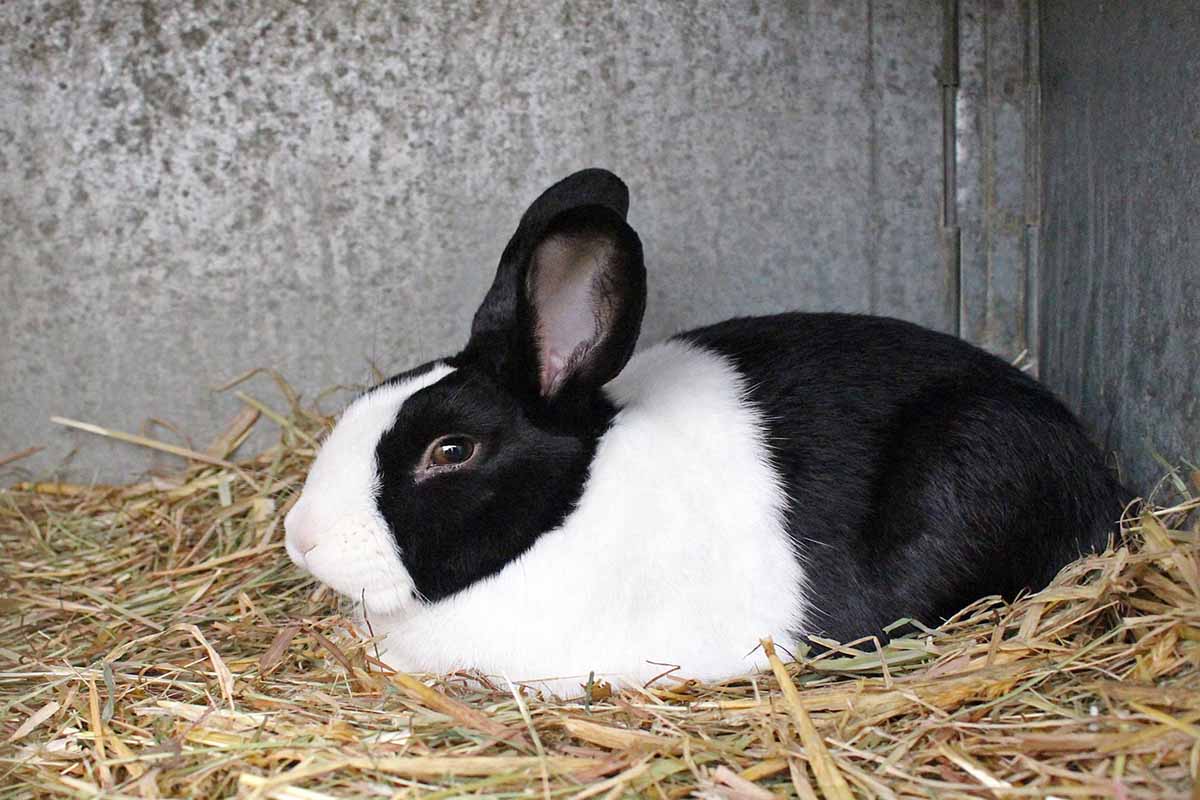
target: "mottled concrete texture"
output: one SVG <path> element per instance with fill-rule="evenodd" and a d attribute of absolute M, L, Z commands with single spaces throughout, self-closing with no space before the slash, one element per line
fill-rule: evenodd
<path fill-rule="evenodd" d="M 1042 377 L 1069 400 L 1120 455 L 1133 483 L 1146 489 L 1165 472 L 1153 453 L 1176 465 L 1183 459 L 1200 464 L 1200 67 L 1200 13 L 1194 0 L 1096 3 L 1092 0 L 1059 0 L 1043 3 L 1042 32 L 1044 172 Z"/>
<path fill-rule="evenodd" d="M 557 3 L 223 2 L 18 2 L 0 3 L 0 349 L 0 456 L 36 444 L 48 449 L 0 477 L 51 471 L 78 445 L 70 475 L 122 479 L 154 463 L 143 450 L 53 428 L 46 420 L 53 413 L 135 431 L 153 416 L 173 422 L 202 448 L 238 409 L 238 400 L 207 388 L 258 365 L 278 368 L 304 391 L 364 380 L 371 360 L 387 372 L 459 347 L 508 234 L 525 204 L 550 182 L 583 165 L 605 165 L 625 176 L 633 191 L 631 218 L 645 240 L 652 292 L 643 342 L 727 315 L 794 308 L 880 311 L 949 329 L 946 275 L 939 258 L 941 3 L 910 0 L 707 3 Z M 268 381 L 259 379 L 251 391 L 269 403 L 281 403 Z"/>

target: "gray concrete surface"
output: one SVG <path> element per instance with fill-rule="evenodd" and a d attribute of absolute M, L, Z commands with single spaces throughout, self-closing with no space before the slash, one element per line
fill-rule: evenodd
<path fill-rule="evenodd" d="M 1043 4 L 1042 77 L 1044 165 L 1042 377 L 1070 401 L 1121 458 L 1132 483 L 1147 489 L 1165 472 L 1164 463 L 1200 463 L 1200 12 L 1193 0 L 1097 4 L 1088 0 L 1059 0 Z"/>
<path fill-rule="evenodd" d="M 632 219 L 645 240 L 652 290 L 643 342 L 724 316 L 795 308 L 879 311 L 950 329 L 948 279 L 939 257 L 941 3 L 923 0 L 708 3 L 443 3 L 225 2 L 220 4 L 67 0 L 0 4 L 0 406 L 0 456 L 37 444 L 47 450 L 0 472 L 0 481 L 48 473 L 78 448 L 65 473 L 76 479 L 122 479 L 166 461 L 134 448 L 55 428 L 46 422 L 52 413 L 137 432 L 152 417 L 171 422 L 202 448 L 238 409 L 238 401 L 208 388 L 257 365 L 277 368 L 304 391 L 365 379 L 370 361 L 390 371 L 457 348 L 520 210 L 543 186 L 581 165 L 605 165 L 625 176 L 633 191 Z M 251 390 L 267 403 L 281 403 L 267 381 Z"/>

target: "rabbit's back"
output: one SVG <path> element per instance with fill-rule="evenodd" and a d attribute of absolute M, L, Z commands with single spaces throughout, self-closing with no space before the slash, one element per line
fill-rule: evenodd
<path fill-rule="evenodd" d="M 743 376 L 749 402 L 756 406 L 767 428 L 768 454 L 790 499 L 786 524 L 806 567 L 810 631 L 843 640 L 876 633 L 898 618 L 912 617 L 932 625 L 977 598 L 995 593 L 1010 598 L 1024 589 L 1041 589 L 1066 562 L 1089 550 L 1102 548 L 1128 497 L 1074 416 L 1040 384 L 1001 360 L 958 339 L 897 320 L 859 315 L 798 313 L 732 320 L 681 335 L 683 339 L 726 356 Z"/>

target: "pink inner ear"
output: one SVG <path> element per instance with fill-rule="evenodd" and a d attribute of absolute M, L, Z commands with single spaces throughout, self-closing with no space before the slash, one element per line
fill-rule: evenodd
<path fill-rule="evenodd" d="M 596 298 L 593 286 L 597 275 L 602 269 L 609 246 L 605 241 L 584 241 L 563 237 L 552 237 L 538 246 L 530 274 L 530 293 L 536 315 L 540 370 L 540 388 L 543 396 L 550 397 L 559 389 L 562 383 L 600 338 L 601 332 L 597 317 Z"/>

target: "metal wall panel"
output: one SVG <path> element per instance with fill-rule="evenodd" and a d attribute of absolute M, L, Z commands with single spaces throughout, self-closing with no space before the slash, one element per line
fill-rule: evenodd
<path fill-rule="evenodd" d="M 606 164 L 626 177 L 633 190 L 632 220 L 646 241 L 651 292 L 644 342 L 725 316 L 797 308 L 878 311 L 951 330 L 949 278 L 939 257 L 941 156 L 938 67 L 941 58 L 942 5 L 928 0 L 823 0 L 702 4 L 585 2 L 543 4 L 263 2 L 207 4 L 78 2 L 0 4 L 0 330 L 0 456 L 36 444 L 48 450 L 18 466 L 36 474 L 52 468 L 77 444 L 74 477 L 117 479 L 152 463 L 143 451 L 52 428 L 46 418 L 55 413 L 134 431 L 155 415 L 175 423 L 202 447 L 238 409 L 238 401 L 207 388 L 254 366 L 275 366 L 306 391 L 365 378 L 369 360 L 395 370 L 457 348 L 518 213 L 543 186 L 576 167 Z M 278 404 L 268 384 L 253 391 Z"/>
<path fill-rule="evenodd" d="M 1192 0 L 1164 0 L 1152 3 L 1097 3 L 1086 0 L 1060 0 L 1044 3 L 1042 61 L 1044 168 L 1042 351 L 1043 378 L 1077 408 L 1109 447 L 1117 451 L 1132 483 L 1145 490 L 1165 473 L 1166 465 L 1200 464 L 1200 105 L 1200 13 Z"/>

